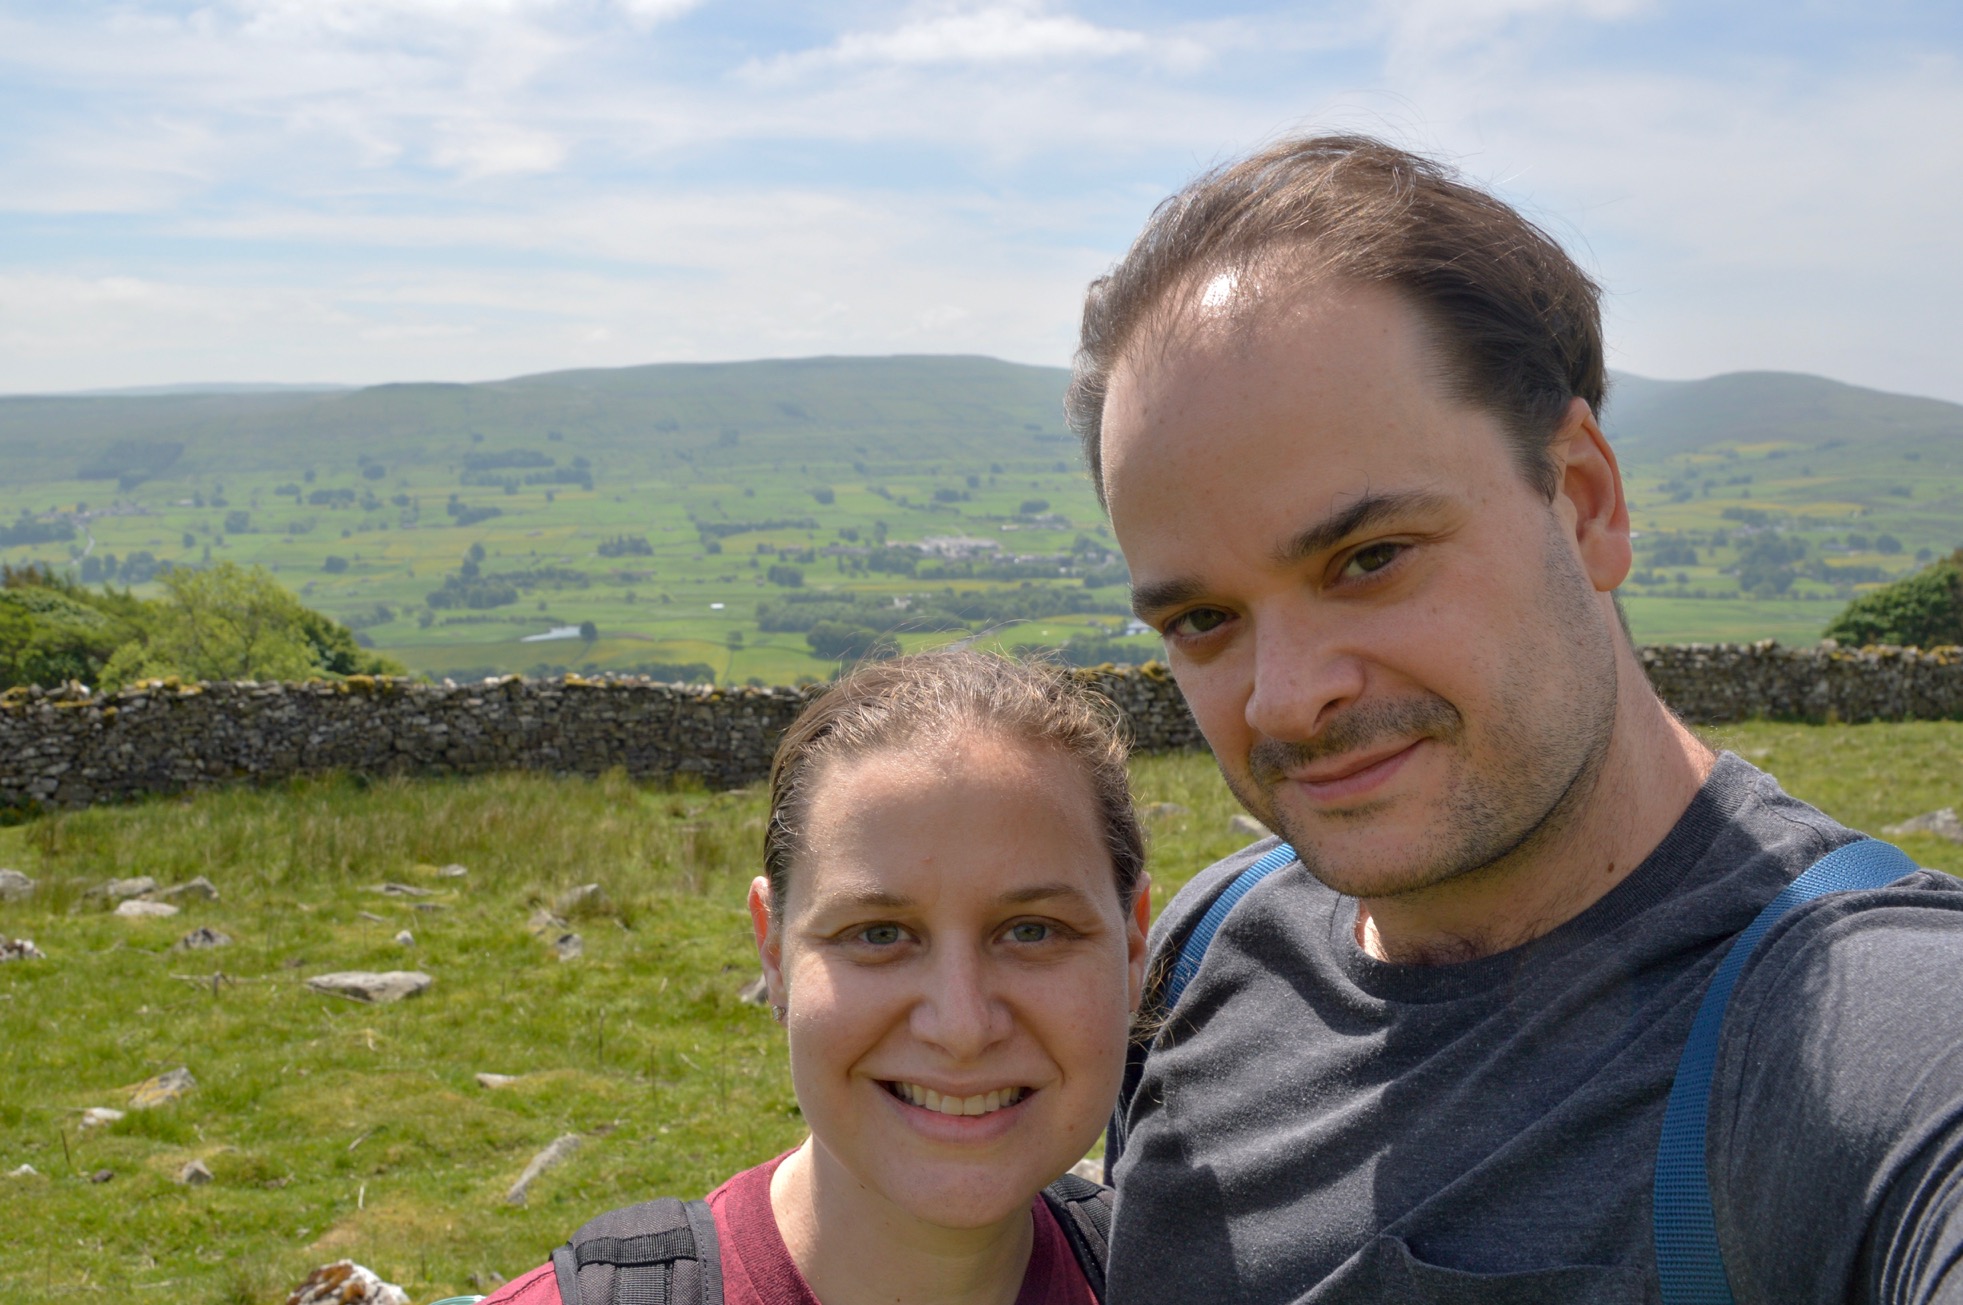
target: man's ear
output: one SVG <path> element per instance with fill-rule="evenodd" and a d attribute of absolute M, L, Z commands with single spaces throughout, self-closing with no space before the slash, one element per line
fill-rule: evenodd
<path fill-rule="evenodd" d="M 1127 916 L 1127 950 L 1130 1008 L 1136 1014 L 1142 1002 L 1147 962 L 1149 958 L 1148 941 L 1151 911 L 1149 874 L 1141 872 L 1134 893 L 1133 901 Z"/>
<path fill-rule="evenodd" d="M 756 948 L 766 982 L 770 1004 L 780 1010 L 787 1005 L 785 984 L 782 972 L 782 937 L 771 916 L 772 888 L 766 876 L 757 876 L 749 887 L 748 902 Z"/>
<path fill-rule="evenodd" d="M 1578 397 L 1571 400 L 1563 421 L 1548 449 L 1559 475 L 1555 506 L 1569 529 L 1582 565 L 1598 592 L 1612 591 L 1626 579 L 1632 567 L 1631 525 L 1617 460 L 1590 406 Z"/>

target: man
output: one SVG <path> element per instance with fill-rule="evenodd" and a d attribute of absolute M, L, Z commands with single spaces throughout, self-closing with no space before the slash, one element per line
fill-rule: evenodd
<path fill-rule="evenodd" d="M 1542 231 L 1437 165 L 1367 138 L 1291 141 L 1202 178 L 1158 210 L 1126 258 L 1090 291 L 1070 411 L 1131 570 L 1137 614 L 1162 632 L 1171 665 L 1236 797 L 1300 855 L 1237 901 L 1135 1071 L 1112 1127 L 1114 1302 L 1585 1302 L 1657 1300 L 1650 1191 L 1664 1108 L 1694 1013 L 1725 951 L 1763 905 L 1824 854 L 1858 838 L 1734 755 L 1714 756 L 1650 689 L 1612 598 L 1631 566 L 1630 523 L 1614 454 L 1599 425 L 1606 380 L 1595 286 Z M 1740 1303 L 1963 1301 L 1963 1020 L 1947 995 L 1963 971 L 1963 885 L 1919 872 L 1886 889 L 1830 895 L 1792 912 L 1752 956 L 1732 998 L 1710 1093 L 1708 1173 L 1724 1270 Z M 1153 934 L 1159 964 L 1169 961 L 1214 899 L 1272 840 L 1205 871 L 1168 908 Z"/>

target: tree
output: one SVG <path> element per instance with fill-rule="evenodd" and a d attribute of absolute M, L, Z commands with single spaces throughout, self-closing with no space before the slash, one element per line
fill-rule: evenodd
<path fill-rule="evenodd" d="M 599 634 L 596 623 L 591 620 L 586 620 L 579 625 L 579 634 L 582 641 L 589 644 L 597 641 Z"/>
<path fill-rule="evenodd" d="M 135 638 L 119 647 L 100 673 L 103 684 L 113 688 L 140 679 L 175 675 L 187 679 L 267 679 L 298 680 L 363 673 L 399 673 L 395 664 L 359 648 L 351 631 L 303 605 L 261 567 L 244 568 L 227 561 L 205 570 L 174 569 L 160 576 L 166 595 L 151 605 Z"/>
<path fill-rule="evenodd" d="M 1824 635 L 1848 646 L 1893 645 L 1925 648 L 1963 644 L 1963 547 L 1956 552 L 1911 575 L 1855 598 L 1827 628 Z"/>

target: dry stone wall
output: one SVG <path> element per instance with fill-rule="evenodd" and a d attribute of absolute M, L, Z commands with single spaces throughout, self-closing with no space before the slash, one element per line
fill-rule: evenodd
<path fill-rule="evenodd" d="M 367 775 L 475 773 L 509 769 L 592 775 L 616 767 L 649 780 L 692 774 L 711 787 L 735 787 L 764 778 L 778 737 L 815 689 L 678 686 L 643 680 L 503 679 L 460 685 L 358 677 L 310 684 L 159 683 L 101 696 L 79 689 L 17 689 L 0 696 L 0 806 L 69 807 L 336 770 Z M 1646 648 L 1643 664 L 1665 700 L 1694 723 L 1719 723 L 1761 716 L 1802 720 L 1963 719 L 1963 649 L 1783 649 L 1769 643 Z M 1085 671 L 1084 675 L 1125 710 L 1140 751 L 1200 748 L 1204 742 L 1171 677 L 1160 666 Z"/>

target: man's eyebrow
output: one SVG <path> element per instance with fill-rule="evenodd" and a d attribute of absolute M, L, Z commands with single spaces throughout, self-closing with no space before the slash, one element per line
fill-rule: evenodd
<path fill-rule="evenodd" d="M 1415 490 L 1389 493 L 1366 493 L 1350 504 L 1303 529 L 1275 552 L 1275 559 L 1282 564 L 1297 562 L 1330 550 L 1354 535 L 1394 519 L 1443 509 L 1450 502 L 1443 494 Z"/>
<path fill-rule="evenodd" d="M 1347 506 L 1304 528 L 1275 551 L 1276 560 L 1286 566 L 1330 549 L 1359 532 L 1406 515 L 1439 511 L 1450 504 L 1446 495 L 1417 490 L 1400 492 L 1366 493 Z M 1163 581 L 1139 585 L 1133 589 L 1131 604 L 1134 614 L 1145 620 L 1150 613 L 1167 609 L 1205 595 L 1206 587 L 1197 577 L 1177 577 Z"/>

